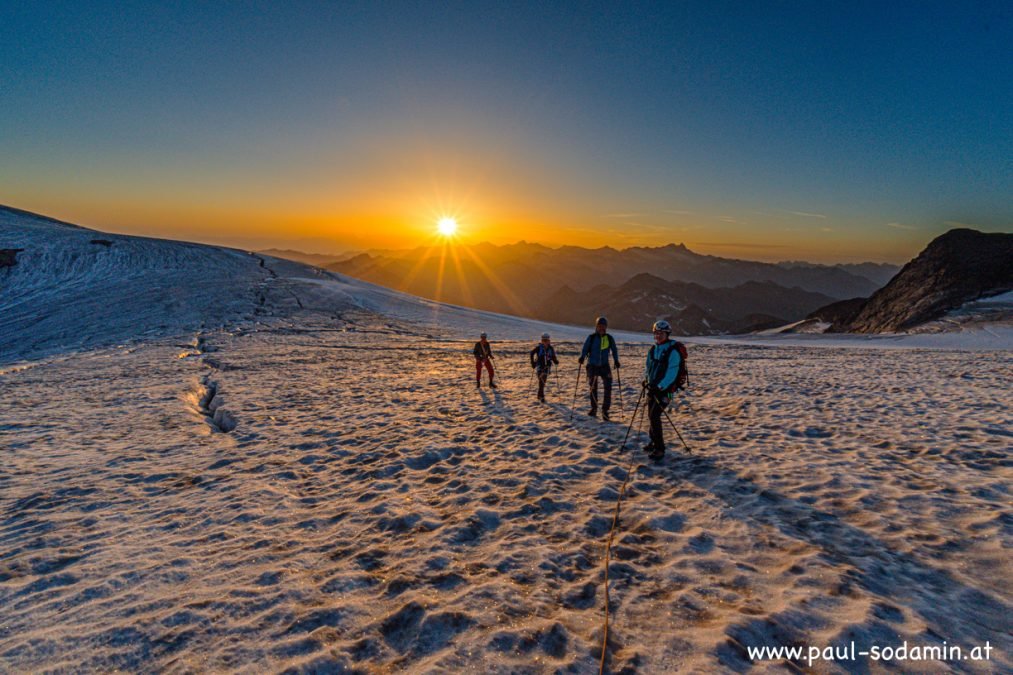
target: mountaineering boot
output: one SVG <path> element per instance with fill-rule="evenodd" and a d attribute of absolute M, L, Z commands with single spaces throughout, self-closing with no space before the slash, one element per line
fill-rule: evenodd
<path fill-rule="evenodd" d="M 665 454 L 665 448 L 656 446 L 648 453 L 648 457 L 652 460 L 659 461 L 664 458 Z"/>
<path fill-rule="evenodd" d="M 645 452 L 649 454 L 653 452 L 656 448 L 655 444 L 653 440 L 652 439 L 649 443 L 642 448 Z"/>
<path fill-rule="evenodd" d="M 606 421 L 610 421 L 609 412 L 604 410 L 602 412 L 602 420 L 608 422 Z"/>
<path fill-rule="evenodd" d="M 591 417 L 597 417 L 597 409 L 595 408 L 591 408 L 587 414 Z"/>
<path fill-rule="evenodd" d="M 476 382 L 476 387 L 479 389 L 481 389 L 481 384 L 480 382 Z"/>
<path fill-rule="evenodd" d="M 495 388 L 498 386 L 492 381 L 491 380 L 489 384 L 490 388 Z"/>

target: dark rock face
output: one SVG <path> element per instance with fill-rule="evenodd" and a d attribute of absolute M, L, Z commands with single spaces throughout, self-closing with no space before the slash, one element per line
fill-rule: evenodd
<path fill-rule="evenodd" d="M 25 249 L 0 249 L 0 268 L 12 267 L 17 264 L 17 254 Z"/>
<path fill-rule="evenodd" d="M 837 302 L 824 306 L 808 315 L 805 319 L 826 322 L 832 324 L 827 332 L 846 332 L 851 323 L 869 299 L 860 297 Z"/>
<path fill-rule="evenodd" d="M 850 332 L 869 333 L 902 331 L 932 320 L 969 301 L 1013 290 L 1013 234 L 999 233 L 983 233 L 968 229 L 955 229 L 944 234 L 931 242 L 922 253 L 906 265 L 886 286 L 875 293 L 865 302 L 846 328 Z"/>

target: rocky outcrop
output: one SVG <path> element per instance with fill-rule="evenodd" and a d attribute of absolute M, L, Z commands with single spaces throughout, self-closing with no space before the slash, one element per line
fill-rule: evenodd
<path fill-rule="evenodd" d="M 852 322 L 867 302 L 868 298 L 861 297 L 836 302 L 825 306 L 809 314 L 805 319 L 830 324 L 826 332 L 846 332 Z"/>
<path fill-rule="evenodd" d="M 1013 234 L 999 233 L 984 233 L 969 229 L 955 229 L 944 234 L 931 242 L 922 253 L 909 263 L 883 288 L 872 295 L 846 325 L 838 328 L 857 333 L 871 333 L 904 331 L 937 318 L 967 302 L 1013 290 Z"/>

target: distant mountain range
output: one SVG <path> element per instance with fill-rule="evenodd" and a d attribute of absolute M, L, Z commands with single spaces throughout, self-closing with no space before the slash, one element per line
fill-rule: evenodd
<path fill-rule="evenodd" d="M 338 255 L 326 254 L 313 254 L 291 249 L 276 249 L 273 248 L 256 251 L 261 254 L 311 265 L 323 268 L 330 264 L 352 257 L 353 254 Z"/>
<path fill-rule="evenodd" d="M 887 284 L 899 270 L 900 266 L 891 264 L 866 262 L 862 263 L 837 264 L 833 267 L 867 279 L 880 286 Z M 789 268 L 808 267 L 822 267 L 820 265 L 802 261 L 785 261 L 777 263 L 781 267 Z"/>
<path fill-rule="evenodd" d="M 954 229 L 934 240 L 884 287 L 867 298 L 856 298 L 821 308 L 810 315 L 810 320 L 829 324 L 828 332 L 880 333 L 904 331 L 941 317 L 969 302 L 1013 291 L 1013 234 L 997 233 L 984 233 L 969 229 Z"/>
<path fill-rule="evenodd" d="M 874 293 L 893 266 L 874 264 L 832 266 L 795 262 L 775 264 L 697 254 L 681 244 L 618 250 L 608 247 L 593 249 L 569 246 L 554 249 L 538 244 L 522 242 L 504 246 L 486 244 L 366 253 L 325 265 L 327 269 L 416 295 L 470 307 L 556 321 L 585 323 L 601 312 L 610 315 L 616 328 L 639 329 L 664 314 L 684 327 L 683 334 L 709 334 L 738 331 L 801 319 L 812 310 L 835 300 Z"/>
<path fill-rule="evenodd" d="M 421 296 L 476 308 L 565 323 L 583 324 L 604 313 L 616 329 L 642 330 L 657 318 L 668 319 L 680 335 L 697 335 L 749 332 L 805 321 L 790 330 L 869 333 L 905 331 L 937 319 L 966 303 L 1013 291 L 1013 235 L 956 228 L 935 239 L 916 258 L 903 267 L 876 263 L 824 265 L 792 260 L 774 264 L 701 255 L 678 243 L 656 248 L 636 247 L 620 251 L 609 247 L 595 249 L 567 246 L 556 249 L 524 242 L 506 246 L 485 244 L 404 251 L 373 251 L 326 264 L 327 269 Z M 315 262 L 306 255 L 302 262 Z"/>
<path fill-rule="evenodd" d="M 772 282 L 750 281 L 731 288 L 708 288 L 699 284 L 665 280 L 643 272 L 616 288 L 601 286 L 582 293 L 563 287 L 541 305 L 535 313 L 538 318 L 573 324 L 588 323 L 588 316 L 603 314 L 609 317 L 611 327 L 645 332 L 656 319 L 663 318 L 671 323 L 676 333 L 684 335 L 699 335 L 748 332 L 783 325 L 786 318 L 805 316 L 813 306 L 827 303 L 831 298 L 826 295 L 796 288 L 786 288 Z"/>

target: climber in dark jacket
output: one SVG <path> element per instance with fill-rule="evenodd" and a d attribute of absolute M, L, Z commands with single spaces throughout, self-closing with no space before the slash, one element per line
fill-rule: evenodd
<path fill-rule="evenodd" d="M 603 385 L 604 395 L 602 403 L 602 419 L 608 421 L 611 404 L 612 384 L 612 374 L 609 362 L 610 353 L 615 367 L 618 371 L 620 364 L 615 340 L 607 332 L 607 320 L 603 315 L 596 320 L 595 332 L 586 337 L 579 359 L 580 364 L 588 363 L 586 369 L 589 387 L 590 410 L 588 414 L 593 417 L 597 415 L 598 404 L 597 385 L 600 377 Z"/>
<path fill-rule="evenodd" d="M 549 376 L 553 364 L 559 364 L 554 348 L 551 344 L 551 339 L 549 333 L 543 333 L 541 337 L 541 342 L 534 348 L 530 351 L 529 356 L 532 368 L 536 369 L 536 373 L 538 380 L 538 388 L 537 399 L 541 402 L 545 402 L 544 390 L 545 384 Z"/>

